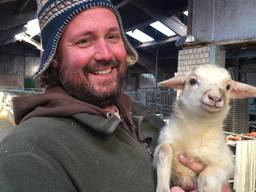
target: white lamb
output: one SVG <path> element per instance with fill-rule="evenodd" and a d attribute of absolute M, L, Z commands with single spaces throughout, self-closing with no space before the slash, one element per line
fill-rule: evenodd
<path fill-rule="evenodd" d="M 197 182 L 199 192 L 220 192 L 223 184 L 227 182 L 233 172 L 233 161 L 232 154 L 225 142 L 223 131 L 222 132 L 223 123 L 229 111 L 229 102 L 230 98 L 235 99 L 239 98 L 256 97 L 256 87 L 252 86 L 232 80 L 227 70 L 212 64 L 207 65 L 203 65 L 195 69 L 184 75 L 180 75 L 162 82 L 159 84 L 160 86 L 183 90 L 180 95 L 174 107 L 174 112 L 171 116 L 170 123 L 161 130 L 159 138 L 159 144 L 155 150 L 154 159 L 154 165 L 157 171 L 157 192 L 169 192 L 170 188 L 170 181 L 175 185 L 179 185 L 185 189 L 189 189 Z M 191 159 L 203 162 L 205 166 L 204 170 L 198 175 L 180 163 L 178 159 L 178 154 L 184 154 Z"/>

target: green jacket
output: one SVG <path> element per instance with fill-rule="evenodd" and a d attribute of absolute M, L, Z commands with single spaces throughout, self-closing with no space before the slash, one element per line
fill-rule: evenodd
<path fill-rule="evenodd" d="M 29 117 L 24 116 L 20 124 L 0 145 L 0 192 L 112 192 L 116 191 L 121 192 L 151 192 L 155 191 L 155 180 L 151 160 L 151 156 L 156 142 L 159 129 L 163 126 L 163 122 L 157 117 L 139 104 L 133 104 L 132 109 L 132 123 L 137 125 L 135 129 L 130 127 L 128 123 L 110 114 L 105 117 L 93 112 L 78 112 L 67 116 L 63 115 L 56 116 L 38 115 L 33 115 Z"/>

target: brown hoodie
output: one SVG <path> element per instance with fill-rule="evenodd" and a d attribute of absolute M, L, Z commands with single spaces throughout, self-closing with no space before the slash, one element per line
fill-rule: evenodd
<path fill-rule="evenodd" d="M 96 106 L 76 99 L 67 94 L 62 88 L 58 87 L 52 87 L 48 89 L 44 94 L 24 96 L 20 97 L 13 98 L 13 107 L 15 123 L 18 125 L 21 122 L 29 119 L 32 117 L 48 116 L 57 117 L 66 117 L 71 116 L 78 113 L 86 113 L 106 117 L 109 115 L 108 112 Z M 116 104 L 120 111 L 122 117 L 130 129 L 134 129 L 134 126 L 132 122 L 131 111 L 131 101 L 129 97 L 122 92 L 118 98 L 118 99 Z"/>

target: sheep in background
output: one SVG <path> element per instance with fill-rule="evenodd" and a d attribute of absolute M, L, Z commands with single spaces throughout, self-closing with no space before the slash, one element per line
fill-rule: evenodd
<path fill-rule="evenodd" d="M 224 121 L 229 111 L 229 102 L 230 98 L 235 99 L 239 98 L 256 97 L 256 87 L 252 86 L 232 80 L 227 70 L 215 65 L 207 64 L 209 65 L 203 65 L 183 75 L 179 75 L 170 79 L 159 83 L 159 86 L 183 90 L 180 95 L 174 107 L 174 112 L 171 116 L 170 122 L 161 130 L 159 138 L 159 143 L 155 151 L 154 158 L 154 165 L 157 171 L 157 192 L 169 192 L 170 188 L 170 179 L 172 184 L 181 186 L 185 189 L 189 189 L 197 182 L 199 192 L 220 192 L 223 184 L 227 182 L 230 177 L 233 173 L 233 162 L 232 153 L 226 144 L 222 129 Z M 180 163 L 178 159 L 178 154 L 184 154 L 189 158 L 204 163 L 206 168 L 198 175 Z"/>

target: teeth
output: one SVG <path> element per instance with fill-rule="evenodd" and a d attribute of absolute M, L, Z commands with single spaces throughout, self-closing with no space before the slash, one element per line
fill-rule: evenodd
<path fill-rule="evenodd" d="M 113 69 L 106 69 L 108 70 L 96 71 L 95 74 L 97 75 L 101 75 L 110 74 L 112 70 Z"/>

